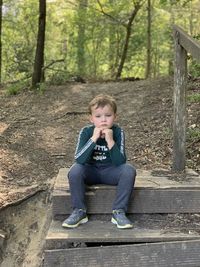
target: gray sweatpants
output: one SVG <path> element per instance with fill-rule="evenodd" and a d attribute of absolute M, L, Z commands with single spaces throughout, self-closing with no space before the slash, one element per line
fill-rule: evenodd
<path fill-rule="evenodd" d="M 86 164 L 84 165 L 75 163 L 71 168 L 68 175 L 71 197 L 72 205 L 73 209 L 76 208 L 83 209 L 87 210 L 85 202 L 85 185 L 103 184 L 112 185 L 117 185 L 117 190 L 116 197 L 113 204 L 113 210 L 122 209 L 126 212 L 128 207 L 129 198 L 133 190 L 136 174 L 136 169 L 132 165 L 128 164 L 124 164 L 116 166 L 109 164 L 100 164 L 92 165 Z"/>

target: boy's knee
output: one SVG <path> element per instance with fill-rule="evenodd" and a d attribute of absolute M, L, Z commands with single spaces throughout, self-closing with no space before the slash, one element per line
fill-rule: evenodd
<path fill-rule="evenodd" d="M 136 170 L 134 166 L 130 164 L 123 164 L 125 165 L 124 168 L 126 172 L 130 174 L 130 176 L 131 176 L 135 177 L 136 175 Z"/>
<path fill-rule="evenodd" d="M 68 178 L 70 179 L 74 179 L 74 177 L 81 177 L 83 175 L 84 171 L 84 165 L 76 163 L 76 164 L 73 165 L 70 169 L 68 174 Z"/>
<path fill-rule="evenodd" d="M 136 170 L 136 168 L 134 166 L 130 165 L 128 166 L 131 166 L 133 175 L 135 177 L 137 173 Z"/>
<path fill-rule="evenodd" d="M 122 173 L 123 179 L 125 179 L 131 183 L 134 183 L 136 175 L 136 170 L 134 166 L 130 164 L 124 164 L 123 168 L 123 172 Z"/>

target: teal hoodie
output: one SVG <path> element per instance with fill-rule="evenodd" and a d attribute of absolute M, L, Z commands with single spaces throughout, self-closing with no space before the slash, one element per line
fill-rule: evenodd
<path fill-rule="evenodd" d="M 94 129 L 94 125 L 90 125 L 81 129 L 79 136 L 77 145 L 75 153 L 75 159 L 77 163 L 82 164 L 86 164 L 84 163 L 90 164 L 101 163 L 106 164 L 104 163 L 109 163 L 117 166 L 122 164 L 126 162 L 125 147 L 125 141 L 124 132 L 119 126 L 115 125 L 113 125 L 111 129 L 113 130 L 113 138 L 115 143 L 113 147 L 109 150 L 107 143 L 104 138 L 99 138 L 96 143 L 92 141 L 91 137 L 92 137 Z"/>

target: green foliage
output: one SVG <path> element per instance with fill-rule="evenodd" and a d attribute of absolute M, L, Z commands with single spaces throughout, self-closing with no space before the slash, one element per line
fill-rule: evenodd
<path fill-rule="evenodd" d="M 188 97 L 188 101 L 192 103 L 200 103 L 200 93 L 195 93 L 189 96 Z"/>
<path fill-rule="evenodd" d="M 188 131 L 188 138 L 192 140 L 195 140 L 200 139 L 200 129 L 198 128 L 189 128 Z"/>
<path fill-rule="evenodd" d="M 9 84 L 7 86 L 6 90 L 8 95 L 16 95 L 25 90 L 30 89 L 31 89 L 30 80 L 31 79 L 25 79 L 27 80 L 23 80 Z M 37 84 L 36 88 L 34 88 L 39 94 L 43 94 L 45 92 L 47 85 L 46 83 L 40 83 L 38 84 Z"/>
<path fill-rule="evenodd" d="M 2 75 L 4 80 L 14 81 L 17 80 L 22 79 L 27 76 L 31 75 L 32 70 L 32 66 L 34 58 L 34 53 L 36 41 L 37 23 L 37 13 L 38 15 L 37 5 L 34 0 L 25 0 L 21 1 L 8 1 L 5 4 L 5 11 L 3 17 L 3 33 L 2 37 L 3 55 L 3 71 Z"/>
<path fill-rule="evenodd" d="M 37 87 L 35 88 L 39 94 L 43 94 L 45 91 L 47 86 L 46 83 L 41 83 L 37 84 Z"/>
<path fill-rule="evenodd" d="M 30 87 L 29 81 L 27 80 L 23 80 L 25 81 L 21 81 L 10 84 L 7 85 L 6 90 L 7 94 L 10 95 L 15 95 L 26 89 Z"/>
<path fill-rule="evenodd" d="M 22 89 L 21 86 L 20 86 L 17 84 L 13 84 L 11 85 L 6 88 L 8 96 L 9 95 L 15 95 L 19 93 Z"/>
<path fill-rule="evenodd" d="M 28 88 L 31 90 L 33 90 L 40 94 L 43 94 L 45 92 L 47 85 L 47 83 L 43 82 L 39 83 L 38 83 L 35 85 L 34 86 L 32 85 Z"/>
<path fill-rule="evenodd" d="M 63 71 L 58 71 L 60 72 L 56 72 L 51 75 L 48 80 L 48 83 L 55 85 L 60 85 L 66 83 L 66 80 L 67 82 L 69 78 L 69 74 Z"/>
<path fill-rule="evenodd" d="M 190 73 L 192 77 L 199 77 L 200 75 L 200 64 L 198 63 L 194 60 L 190 61 L 189 62 L 188 67 L 189 73 Z"/>
<path fill-rule="evenodd" d="M 95 0 L 74 0 L 70 1 L 64 0 L 47 0 L 46 34 L 45 47 L 45 77 L 47 81 L 56 84 L 64 83 L 69 77 L 69 73 L 82 75 L 87 78 L 107 78 L 114 77 L 120 61 L 125 40 L 127 22 L 136 1 L 124 0 L 100 0 L 101 5 Z M 2 77 L 3 82 L 20 80 L 32 76 L 34 58 L 37 38 L 38 16 L 39 1 L 33 0 L 4 0 L 2 44 L 3 48 Z M 167 75 L 169 65 L 173 63 L 173 51 L 172 23 L 178 24 L 198 39 L 200 15 L 198 11 L 199 0 L 181 0 L 177 1 L 173 0 L 156 0 L 152 2 L 152 31 L 151 35 L 152 39 L 152 72 L 154 77 L 161 75 Z M 137 76 L 143 78 L 145 75 L 147 48 L 147 4 L 144 0 L 145 3 L 137 15 L 133 23 L 129 47 L 122 74 L 124 76 Z M 193 60 L 189 66 L 192 76 L 200 76 L 200 67 Z M 63 59 L 63 64 L 55 64 L 50 68 L 46 67 L 50 62 L 59 60 Z"/>
<path fill-rule="evenodd" d="M 197 59 L 190 58 L 188 66 L 189 65 L 188 69 L 189 67 L 189 70 L 190 74 L 194 77 L 199 77 L 200 75 L 200 64 L 195 60 Z M 200 40 L 200 35 L 198 32 L 196 35 L 195 33 L 192 37 L 198 41 Z"/>

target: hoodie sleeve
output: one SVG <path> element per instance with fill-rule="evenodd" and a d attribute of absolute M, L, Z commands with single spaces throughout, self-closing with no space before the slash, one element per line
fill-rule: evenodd
<path fill-rule="evenodd" d="M 96 144 L 92 141 L 88 131 L 87 132 L 87 128 L 83 128 L 80 132 L 79 135 L 76 149 L 75 154 L 75 158 L 76 162 L 80 164 L 84 164 L 88 162 L 92 154 L 94 148 Z"/>
<path fill-rule="evenodd" d="M 125 145 L 125 136 L 124 131 L 120 128 L 118 128 L 118 130 L 114 139 L 115 143 L 113 147 L 111 148 L 110 152 L 110 156 L 113 164 L 118 166 L 119 165 L 124 164 L 126 162 Z"/>

